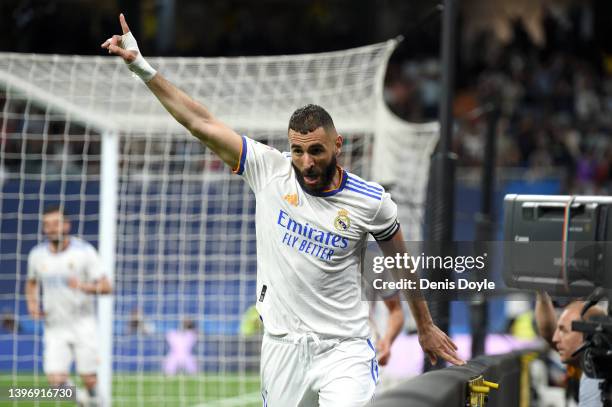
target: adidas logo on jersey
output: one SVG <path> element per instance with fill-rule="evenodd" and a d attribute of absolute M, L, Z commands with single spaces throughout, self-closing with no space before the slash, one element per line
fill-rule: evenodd
<path fill-rule="evenodd" d="M 282 198 L 286 201 L 291 205 L 297 207 L 298 203 L 298 195 L 296 194 L 287 194 Z"/>

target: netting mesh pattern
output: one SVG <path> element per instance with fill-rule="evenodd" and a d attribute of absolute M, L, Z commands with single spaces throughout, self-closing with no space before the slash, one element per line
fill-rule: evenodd
<path fill-rule="evenodd" d="M 214 114 L 235 128 L 243 130 L 256 129 L 284 128 L 293 109 L 304 104 L 318 102 L 331 112 L 339 128 L 373 131 L 373 123 L 365 112 L 374 113 L 377 106 L 377 94 L 387 58 L 396 45 L 395 40 L 349 50 L 326 53 L 268 57 L 228 58 L 148 58 L 151 64 L 172 82 L 198 100 L 204 101 Z M 85 120 L 99 127 L 124 131 L 166 131 L 177 126 L 139 80 L 128 73 L 121 59 L 107 57 L 55 56 L 3 54 L 0 63 L 0 80 L 7 88 L 24 89 L 37 98 L 46 98 L 71 113 L 75 119 Z"/>

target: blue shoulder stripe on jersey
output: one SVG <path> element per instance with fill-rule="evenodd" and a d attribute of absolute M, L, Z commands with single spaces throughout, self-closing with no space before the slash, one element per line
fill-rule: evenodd
<path fill-rule="evenodd" d="M 376 190 L 359 184 L 354 183 L 354 179 L 349 179 L 348 181 L 348 185 L 353 187 L 357 189 L 363 190 L 365 192 L 372 193 L 370 194 L 381 196 L 382 192 Z"/>
<path fill-rule="evenodd" d="M 233 171 L 237 174 L 241 176 L 244 171 L 244 168 L 246 159 L 247 151 L 247 141 L 245 136 L 242 136 L 242 142 L 240 158 L 238 165 Z"/>
<path fill-rule="evenodd" d="M 349 181 L 349 184 L 357 188 L 360 188 L 366 190 L 375 194 L 382 194 L 382 191 L 375 189 L 375 188 L 360 184 L 356 183 L 354 180 L 349 178 L 348 183 Z"/>
<path fill-rule="evenodd" d="M 374 195 L 366 192 L 362 190 L 356 189 L 350 186 L 346 186 L 346 189 L 363 195 L 370 197 L 377 200 L 381 200 L 382 199 L 380 195 Z"/>
<path fill-rule="evenodd" d="M 383 192 L 383 188 L 381 187 L 376 186 L 361 180 L 360 180 L 353 177 L 349 179 L 357 184 L 361 184 L 377 191 L 382 192 Z"/>

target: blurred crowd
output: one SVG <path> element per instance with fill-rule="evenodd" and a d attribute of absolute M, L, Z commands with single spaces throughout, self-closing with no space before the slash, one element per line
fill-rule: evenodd
<path fill-rule="evenodd" d="M 521 168 L 534 176 L 552 174 L 562 175 L 564 193 L 591 194 L 610 194 L 612 190 L 612 56 L 608 57 L 596 47 L 592 25 L 593 19 L 588 9 L 569 9 L 560 14 L 546 9 L 544 16 L 544 43 L 540 44 L 530 37 L 519 22 L 514 25 L 511 40 L 504 44 L 489 32 L 483 32 L 469 44 L 464 44 L 460 53 L 456 95 L 454 103 L 455 122 L 454 149 L 458 156 L 460 166 L 477 168 L 483 164 L 487 122 L 496 108 L 499 112 L 496 130 L 497 153 L 496 158 L 498 166 Z M 392 110 L 406 120 L 419 122 L 437 119 L 440 90 L 440 66 L 437 59 L 409 60 L 391 65 L 387 77 L 385 97 Z"/>

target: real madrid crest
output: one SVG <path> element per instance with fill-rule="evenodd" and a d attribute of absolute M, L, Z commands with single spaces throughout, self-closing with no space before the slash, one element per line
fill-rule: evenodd
<path fill-rule="evenodd" d="M 334 227 L 339 231 L 346 231 L 350 228 L 351 222 L 350 218 L 348 216 L 348 211 L 344 209 L 338 210 L 338 214 L 334 221 Z"/>

